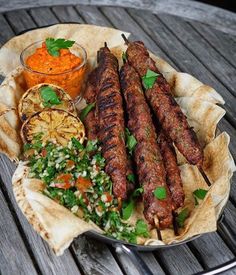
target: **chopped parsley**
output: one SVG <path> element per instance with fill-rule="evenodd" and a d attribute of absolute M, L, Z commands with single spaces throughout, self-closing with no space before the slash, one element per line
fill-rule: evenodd
<path fill-rule="evenodd" d="M 81 111 L 80 116 L 80 120 L 83 122 L 86 117 L 90 111 L 94 108 L 95 108 L 96 103 L 94 102 L 90 104 L 89 104 Z"/>
<path fill-rule="evenodd" d="M 157 187 L 153 192 L 155 197 L 160 200 L 166 199 L 167 195 L 166 188 L 164 187 Z"/>
<path fill-rule="evenodd" d="M 130 174 L 128 175 L 127 176 L 127 180 L 132 183 L 135 183 L 135 175 L 134 174 Z"/>
<path fill-rule="evenodd" d="M 176 219 L 179 227 L 184 227 L 184 223 L 185 221 L 188 217 L 190 213 L 189 209 L 188 208 L 184 208 L 178 215 Z"/>
<path fill-rule="evenodd" d="M 126 128 L 125 131 L 126 142 L 126 146 L 128 149 L 130 155 L 132 155 L 134 149 L 137 143 L 137 141 L 135 137 L 133 137 L 135 136 L 131 134 L 128 128 Z"/>
<path fill-rule="evenodd" d="M 148 69 L 145 76 L 142 77 L 142 79 L 143 85 L 145 89 L 149 89 L 152 88 L 157 78 L 160 74 L 157 73 L 149 69 Z"/>
<path fill-rule="evenodd" d="M 81 144 L 76 138 L 72 138 L 68 145 L 64 147 L 50 142 L 48 142 L 42 146 L 40 139 L 40 134 L 34 138 L 32 144 L 25 146 L 25 153 L 32 151 L 34 153 L 28 155 L 29 164 L 30 168 L 29 177 L 42 180 L 45 184 L 44 194 L 67 208 L 73 213 L 86 221 L 92 221 L 102 229 L 104 230 L 105 234 L 118 239 L 133 243 L 137 243 L 137 237 L 144 237 L 148 236 L 148 229 L 144 221 L 138 220 L 135 226 L 129 225 L 126 221 L 132 214 L 135 204 L 135 198 L 139 196 L 143 189 L 141 188 L 136 189 L 131 196 L 130 201 L 124 203 L 120 211 L 118 200 L 112 195 L 112 183 L 110 178 L 104 170 L 105 164 L 105 160 L 101 154 L 101 149 L 97 141 L 88 141 L 86 145 Z"/>
<path fill-rule="evenodd" d="M 61 104 L 61 101 L 54 90 L 51 87 L 47 86 L 45 87 L 40 88 L 40 94 L 43 101 L 44 108 L 45 107 L 49 107 L 49 108 L 53 106 L 53 105 L 57 105 Z"/>
<path fill-rule="evenodd" d="M 48 52 L 51 56 L 58 57 L 60 54 L 59 50 L 62 49 L 67 49 L 71 47 L 75 42 L 76 41 L 66 40 L 62 38 L 55 39 L 53 38 L 46 38 L 45 44 Z"/>
<path fill-rule="evenodd" d="M 205 197 L 208 191 L 204 189 L 198 188 L 200 189 L 196 189 L 193 193 L 194 198 L 195 202 L 195 205 L 199 205 L 198 199 L 203 200 Z"/>
<path fill-rule="evenodd" d="M 126 52 L 122 52 L 122 59 L 124 63 L 127 61 L 127 56 Z"/>

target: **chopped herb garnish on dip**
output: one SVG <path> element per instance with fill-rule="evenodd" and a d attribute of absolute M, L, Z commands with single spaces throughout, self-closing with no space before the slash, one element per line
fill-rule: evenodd
<path fill-rule="evenodd" d="M 40 88 L 40 94 L 43 101 L 44 108 L 45 107 L 50 107 L 54 105 L 58 105 L 61 104 L 61 101 L 54 90 L 51 87 L 47 86 L 45 87 Z"/>
<path fill-rule="evenodd" d="M 74 214 L 88 222 L 92 221 L 102 229 L 104 230 L 105 234 L 120 240 L 136 243 L 139 236 L 142 237 L 148 236 L 148 231 L 147 226 L 144 222 L 138 221 L 136 226 L 130 225 L 126 221 L 132 214 L 135 203 L 135 197 L 131 195 L 130 201 L 124 204 L 121 210 L 118 200 L 112 195 L 112 183 L 110 178 L 106 173 L 104 169 L 105 165 L 105 160 L 101 154 L 101 148 L 97 141 L 90 141 L 85 145 L 81 144 L 76 138 L 72 138 L 70 142 L 65 147 L 49 142 L 40 146 L 35 146 L 39 141 L 40 134 L 30 146 L 25 146 L 25 153 L 32 151 L 28 156 L 30 170 L 29 177 L 42 180 L 45 184 L 44 194 L 67 208 Z M 136 195 L 143 191 L 139 188 Z"/>
<path fill-rule="evenodd" d="M 145 76 L 142 77 L 142 79 L 143 85 L 145 89 L 149 89 L 152 88 L 157 78 L 160 74 L 157 73 L 149 69 L 148 69 Z"/>
<path fill-rule="evenodd" d="M 60 54 L 59 50 L 62 49 L 67 49 L 71 47 L 76 42 L 74 41 L 68 40 L 61 38 L 56 39 L 52 38 L 46 38 L 45 44 L 48 52 L 51 56 L 58 57 Z"/>
<path fill-rule="evenodd" d="M 167 195 L 166 188 L 164 187 L 157 187 L 153 192 L 155 197 L 160 200 L 166 199 Z"/>
<path fill-rule="evenodd" d="M 131 134 L 128 128 L 125 129 L 126 143 L 126 147 L 128 148 L 129 154 L 133 155 L 132 154 L 134 149 L 137 143 L 136 138 L 135 139 L 134 135 Z"/>
<path fill-rule="evenodd" d="M 96 105 L 95 101 L 94 103 L 89 104 L 81 111 L 80 116 L 80 120 L 83 122 L 86 117 L 90 111 L 94 108 L 95 108 L 95 103 Z"/>
<path fill-rule="evenodd" d="M 190 212 L 188 208 L 184 208 L 178 215 L 176 219 L 179 227 L 183 227 L 184 225 L 185 220 L 188 218 Z"/>

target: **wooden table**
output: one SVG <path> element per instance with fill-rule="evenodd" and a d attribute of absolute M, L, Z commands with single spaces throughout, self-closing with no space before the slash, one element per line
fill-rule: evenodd
<path fill-rule="evenodd" d="M 219 130 L 228 132 L 231 137 L 230 149 L 234 158 L 236 158 L 236 79 L 235 75 L 236 59 L 236 22 L 236 16 L 231 13 L 200 4 L 187 1 L 177 1 L 172 5 L 173 1 L 158 1 L 126 1 L 128 6 L 135 6 L 152 10 L 155 14 L 148 11 L 143 11 L 130 8 L 118 7 L 78 5 L 32 8 L 13 11 L 14 8 L 26 7 L 29 1 L 1 1 L 0 10 L 0 44 L 4 43 L 10 38 L 28 29 L 64 22 L 73 22 L 93 24 L 118 28 L 132 33 L 131 39 L 142 39 L 150 50 L 165 59 L 178 70 L 190 73 L 203 82 L 212 86 L 223 96 L 226 102 L 224 107 L 227 111 L 226 115 L 219 124 Z M 0 169 L 1 173 L 0 198 L 0 273 L 5 275 L 20 274 L 114 274 L 139 274 L 134 265 L 127 256 L 119 253 L 112 247 L 93 240 L 84 236 L 77 238 L 69 249 L 60 257 L 56 257 L 45 242 L 41 239 L 31 227 L 19 209 L 14 199 L 11 184 L 11 179 L 15 166 L 4 155 L 0 155 Z M 236 251 L 235 237 L 236 223 L 236 178 L 233 177 L 230 198 L 225 209 L 224 227 L 232 234 L 225 234 L 220 227 L 218 232 L 207 234 L 187 244 L 172 248 L 164 249 L 150 253 L 140 253 L 141 257 L 155 274 L 194 274 L 234 259 Z M 111 1 L 97 1 L 101 4 L 112 3 Z M 236 274 L 236 270 L 227 271 L 227 274 Z M 46 5 L 51 4 L 46 1 L 41 2 Z M 217 30 L 208 25 L 216 25 Z M 66 1 L 72 4 L 79 1 Z M 194 14 L 194 7 L 199 9 Z M 126 2 L 121 1 L 122 6 Z M 8 6 L 11 11 L 7 11 Z"/>

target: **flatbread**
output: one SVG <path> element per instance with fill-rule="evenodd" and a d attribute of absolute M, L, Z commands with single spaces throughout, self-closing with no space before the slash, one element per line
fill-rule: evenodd
<path fill-rule="evenodd" d="M 229 196 L 230 180 L 235 169 L 235 165 L 229 150 L 229 136 L 225 132 L 215 137 L 218 122 L 226 112 L 216 104 L 224 104 L 223 98 L 212 88 L 204 84 L 189 74 L 178 72 L 164 60 L 150 53 L 156 62 L 157 67 L 164 75 L 171 86 L 172 92 L 187 118 L 190 124 L 195 130 L 204 149 L 204 168 L 213 185 L 209 188 L 196 167 L 188 164 L 181 154 L 177 152 L 185 194 L 185 207 L 189 207 L 190 215 L 186 221 L 184 228 L 180 230 L 180 235 L 176 237 L 171 229 L 162 230 L 163 241 L 168 244 L 185 240 L 196 235 L 216 230 L 216 222 Z M 66 24 L 61 24 L 28 32 L 12 39 L 3 46 L 0 51 L 0 72 L 6 77 L 0 88 L 0 151 L 6 154 L 11 160 L 19 161 L 22 146 L 19 134 L 21 125 L 16 109 L 20 98 L 26 90 L 26 86 L 19 61 L 19 56 L 22 50 L 31 43 L 49 37 L 62 37 L 73 40 L 85 47 L 88 53 L 88 61 L 91 70 L 96 63 L 96 51 L 106 42 L 118 59 L 121 65 L 121 55 L 126 48 L 121 37 L 122 31 L 109 28 L 88 25 Z M 75 237 L 84 232 L 92 229 L 101 232 L 93 223 L 88 224 L 74 215 L 68 210 L 42 194 L 43 182 L 38 180 L 27 178 L 28 166 L 20 161 L 13 177 L 13 190 L 19 206 L 36 231 L 44 238 L 59 256 L 70 244 Z M 209 189 L 205 198 L 195 207 L 193 193 L 197 188 Z M 164 244 L 153 234 L 149 240 L 145 240 L 146 245 Z M 138 205 L 135 215 L 142 217 L 142 205 Z M 84 108 L 84 100 L 76 108 Z"/>

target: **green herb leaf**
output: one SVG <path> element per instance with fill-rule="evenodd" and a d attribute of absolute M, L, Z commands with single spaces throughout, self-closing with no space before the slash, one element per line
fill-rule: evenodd
<path fill-rule="evenodd" d="M 81 111 L 80 116 L 80 120 L 83 122 L 86 117 L 91 110 L 95 107 L 96 103 L 95 102 L 90 104 L 89 104 Z"/>
<path fill-rule="evenodd" d="M 136 234 L 140 236 L 147 237 L 149 236 L 148 227 L 146 223 L 141 219 L 139 219 L 136 223 L 136 229 L 135 227 Z"/>
<path fill-rule="evenodd" d="M 46 38 L 46 41 L 45 41 L 48 53 L 52 56 L 57 57 L 60 55 L 59 49 L 67 49 L 71 47 L 75 42 L 76 41 L 66 40 L 61 38 L 57 39 L 51 38 Z"/>
<path fill-rule="evenodd" d="M 127 175 L 128 182 L 129 181 L 133 183 L 135 183 L 135 175 L 134 174 L 131 174 Z"/>
<path fill-rule="evenodd" d="M 145 88 L 145 89 L 149 89 L 152 88 L 157 78 L 160 74 L 158 74 L 155 72 L 149 69 L 148 69 L 145 76 L 142 77 L 143 84 Z"/>
<path fill-rule="evenodd" d="M 43 101 L 43 105 L 46 107 L 51 107 L 53 105 L 57 105 L 61 103 L 61 101 L 58 97 L 56 93 L 51 87 L 47 86 L 46 87 L 42 87 L 40 90 L 41 97 Z"/>
<path fill-rule="evenodd" d="M 128 128 L 125 129 L 126 141 L 126 146 L 128 149 L 130 154 L 132 155 L 132 153 L 137 143 L 136 139 L 135 139 L 134 135 L 131 134 Z"/>
<path fill-rule="evenodd" d="M 23 145 L 23 150 L 24 152 L 32 148 L 31 144 L 27 143 Z"/>
<path fill-rule="evenodd" d="M 197 189 L 193 192 L 194 196 L 198 198 L 199 199 L 203 200 L 205 197 L 207 193 L 207 190 L 205 190 L 200 188 L 198 189 Z"/>
<path fill-rule="evenodd" d="M 122 217 L 124 220 L 128 220 L 132 214 L 133 213 L 134 205 L 134 201 L 132 200 L 123 208 L 122 209 Z"/>
<path fill-rule="evenodd" d="M 166 188 L 164 187 L 157 187 L 153 192 L 156 198 L 160 200 L 166 199 L 167 195 Z"/>
<path fill-rule="evenodd" d="M 127 57 L 126 52 L 122 52 L 122 59 L 124 63 L 127 61 Z"/>
<path fill-rule="evenodd" d="M 86 151 L 88 152 L 92 152 L 97 150 L 98 146 L 97 145 L 97 140 L 88 140 L 86 147 Z"/>
<path fill-rule="evenodd" d="M 185 220 L 188 218 L 190 212 L 188 208 L 186 208 L 182 210 L 178 215 L 176 219 L 179 226 L 179 227 L 183 227 L 184 225 Z"/>
<path fill-rule="evenodd" d="M 72 144 L 75 148 L 79 150 L 83 150 L 84 149 L 83 145 L 79 142 L 79 140 L 73 137 L 71 138 Z"/>
<path fill-rule="evenodd" d="M 143 187 L 141 187 L 136 189 L 135 189 L 132 195 L 133 198 L 135 198 L 139 196 L 143 193 L 144 190 Z"/>

